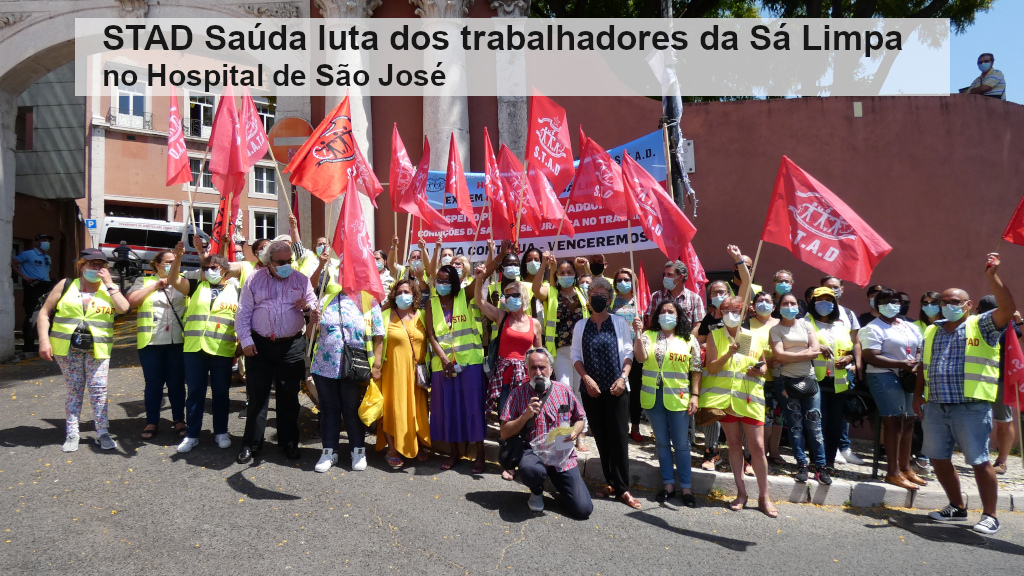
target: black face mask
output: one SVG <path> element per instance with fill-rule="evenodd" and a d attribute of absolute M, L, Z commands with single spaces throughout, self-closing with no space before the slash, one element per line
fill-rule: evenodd
<path fill-rule="evenodd" d="M 599 262 L 591 262 L 590 269 L 593 275 L 601 275 L 604 270 L 604 264 Z"/>
<path fill-rule="evenodd" d="M 599 295 L 595 296 L 592 296 L 590 300 L 590 304 L 595 313 L 600 313 L 604 311 L 607 305 L 608 301 L 608 297 L 603 295 Z"/>

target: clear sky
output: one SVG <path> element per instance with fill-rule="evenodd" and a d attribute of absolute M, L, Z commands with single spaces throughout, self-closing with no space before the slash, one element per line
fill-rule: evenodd
<path fill-rule="evenodd" d="M 995 57 L 995 68 L 1004 72 L 1007 85 L 1007 100 L 1024 104 L 1024 35 L 1020 29 L 1024 21 L 1024 0 L 996 0 L 991 10 L 977 15 L 974 24 L 961 34 L 952 34 L 950 53 L 950 69 L 951 92 L 956 92 L 960 88 L 968 86 L 980 73 L 976 65 L 978 55 L 985 52 L 993 53 Z"/>

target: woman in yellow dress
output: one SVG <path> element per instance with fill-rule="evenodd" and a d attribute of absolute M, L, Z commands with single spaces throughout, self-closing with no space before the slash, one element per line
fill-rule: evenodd
<path fill-rule="evenodd" d="M 420 446 L 429 450 L 430 440 L 427 391 L 416 384 L 416 366 L 425 363 L 427 351 L 426 329 L 423 318 L 423 312 L 419 309 L 420 291 L 416 283 L 403 279 L 395 282 L 391 289 L 387 307 L 383 312 L 383 319 L 386 331 L 384 342 L 384 357 L 381 376 L 381 391 L 383 398 L 383 411 L 378 430 L 376 450 L 389 449 L 386 458 L 389 465 L 396 467 L 404 465 L 403 457 L 413 458 L 418 456 L 421 462 L 429 457 L 429 452 L 420 453 Z"/>

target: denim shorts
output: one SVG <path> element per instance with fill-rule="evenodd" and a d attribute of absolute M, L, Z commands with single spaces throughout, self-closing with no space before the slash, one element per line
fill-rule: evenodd
<path fill-rule="evenodd" d="M 967 464 L 973 466 L 981 465 L 989 461 L 989 436 L 993 428 L 991 405 L 987 402 L 970 402 L 961 404 L 944 404 L 926 403 L 923 407 L 923 417 L 922 427 L 924 439 L 922 452 L 931 459 L 947 460 L 951 458 L 955 443 L 959 445 L 963 453 Z"/>
<path fill-rule="evenodd" d="M 894 373 L 886 371 L 881 373 L 867 372 L 866 379 L 868 388 L 879 410 L 879 415 L 883 417 L 903 415 L 913 415 L 912 398 L 912 393 L 904 392 L 898 377 Z"/>

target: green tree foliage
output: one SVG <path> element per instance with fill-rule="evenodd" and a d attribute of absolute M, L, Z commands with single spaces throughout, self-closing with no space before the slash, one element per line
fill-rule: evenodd
<path fill-rule="evenodd" d="M 531 15 L 535 17 L 580 18 L 657 18 L 662 16 L 662 0 L 542 0 L 531 2 Z M 738 17 L 758 17 L 758 0 L 672 0 L 674 17 L 706 17 L 715 18 Z"/>

